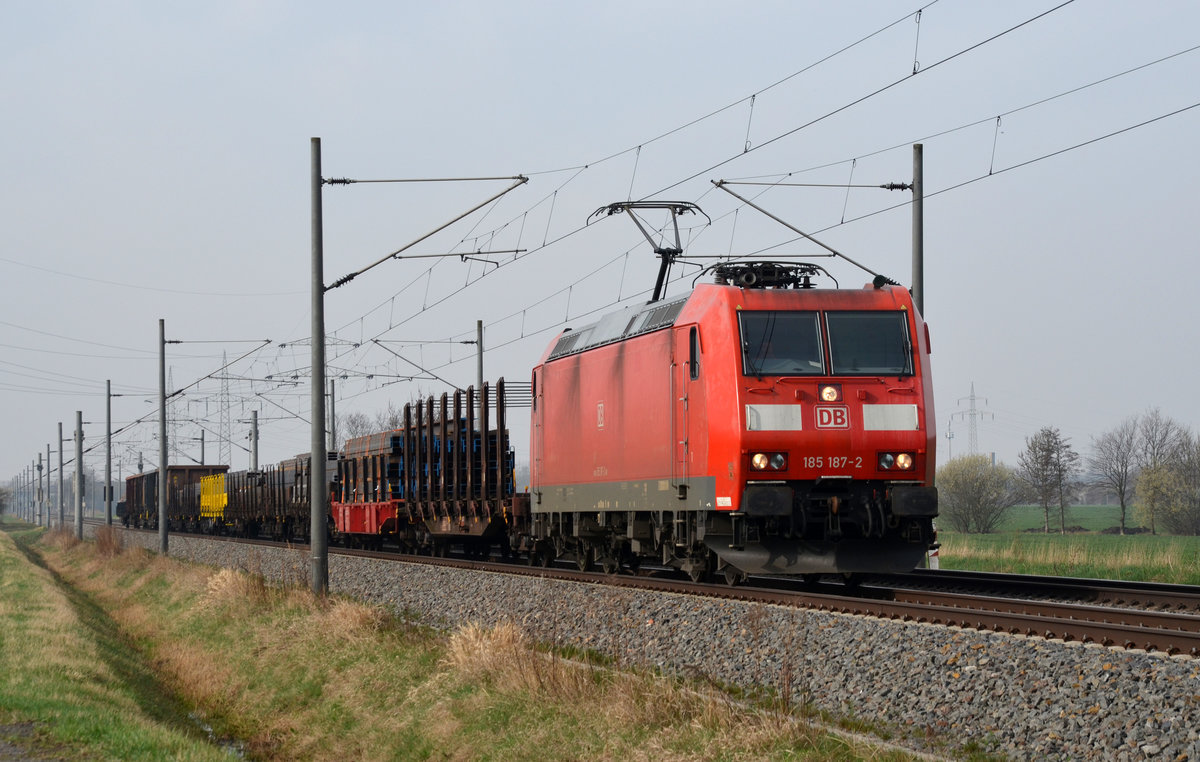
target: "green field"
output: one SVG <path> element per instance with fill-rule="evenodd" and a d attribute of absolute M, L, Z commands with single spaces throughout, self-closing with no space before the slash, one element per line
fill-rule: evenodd
<path fill-rule="evenodd" d="M 1102 531 L 1119 526 L 1119 508 L 1112 506 L 1077 506 L 1069 509 L 1066 522 L 1069 531 L 1065 536 L 1058 531 L 1059 520 L 1056 512 L 1051 514 L 1051 534 L 1043 534 L 1044 514 L 1037 506 L 1018 506 L 1010 511 L 998 532 L 986 535 L 966 534 L 939 530 L 941 569 L 951 569 L 1143 581 L 1153 581 L 1200 585 L 1200 538 L 1141 533 L 1122 536 Z M 1126 528 L 1136 526 L 1140 523 L 1129 515 Z"/>
<path fill-rule="evenodd" d="M 1082 529 L 1089 532 L 1101 532 L 1107 528 L 1118 528 L 1120 511 L 1118 506 L 1070 506 L 1067 511 L 1066 523 L 1069 530 L 1073 527 Z M 1042 509 L 1038 506 L 1014 506 L 1006 515 L 1005 519 L 998 528 L 998 532 L 1042 531 L 1045 521 Z M 1058 532 L 1059 517 L 1056 509 L 1051 509 L 1050 526 L 1052 532 Z M 1127 514 L 1126 523 L 1127 529 L 1139 525 L 1139 521 L 1130 509 Z"/>

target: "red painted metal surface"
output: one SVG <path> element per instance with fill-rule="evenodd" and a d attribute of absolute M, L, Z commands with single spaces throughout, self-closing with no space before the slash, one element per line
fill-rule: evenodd
<path fill-rule="evenodd" d="M 393 501 L 362 503 L 345 503 L 336 501 L 331 505 L 336 531 L 345 534 L 361 534 L 378 535 L 390 519 L 393 528 L 401 505 L 400 501 Z"/>
<path fill-rule="evenodd" d="M 893 287 L 854 290 L 750 289 L 708 284 L 697 286 L 671 327 L 549 361 L 554 343 L 534 372 L 537 402 L 533 415 L 532 480 L 535 485 L 590 485 L 633 480 L 672 481 L 700 476 L 715 479 L 716 510 L 738 510 L 746 482 L 757 480 L 848 478 L 856 480 L 902 479 L 927 485 L 933 481 L 936 432 L 926 328 L 905 289 Z M 913 374 L 904 376 L 836 375 L 743 375 L 739 311 L 901 311 L 907 318 L 908 339 L 915 351 Z M 785 471 L 753 472 L 748 463 L 754 451 L 787 451 L 789 465 Z M 915 467 L 905 475 L 880 470 L 877 456 L 889 450 L 914 453 Z M 751 408 L 789 422 L 790 430 L 748 430 Z M 909 430 L 870 428 L 865 416 L 899 417 L 911 408 L 913 425 Z M 839 382 L 843 399 L 834 405 L 819 401 L 818 384 Z M 690 349 L 693 329 L 698 335 L 698 369 L 693 373 Z"/>

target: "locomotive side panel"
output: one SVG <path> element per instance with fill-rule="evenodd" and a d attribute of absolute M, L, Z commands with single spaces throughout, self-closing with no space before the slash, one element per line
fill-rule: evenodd
<path fill-rule="evenodd" d="M 675 403 L 680 391 L 676 386 L 673 330 L 664 329 L 547 362 L 534 373 L 537 397 L 534 414 L 533 472 L 534 512 L 595 510 L 608 511 L 682 509 L 678 486 L 684 475 L 679 448 L 679 411 Z M 686 502 L 701 500 L 699 489 Z"/>

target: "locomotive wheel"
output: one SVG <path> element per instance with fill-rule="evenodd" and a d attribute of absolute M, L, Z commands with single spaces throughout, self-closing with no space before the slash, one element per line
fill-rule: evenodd
<path fill-rule="evenodd" d="M 619 571 L 620 567 L 618 560 L 610 556 L 600 559 L 601 568 L 604 574 L 611 575 L 615 574 Z"/>

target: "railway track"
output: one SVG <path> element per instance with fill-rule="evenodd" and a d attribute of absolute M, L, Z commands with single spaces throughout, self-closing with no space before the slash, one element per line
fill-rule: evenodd
<path fill-rule="evenodd" d="M 392 552 L 330 548 L 330 554 L 453 567 L 506 574 L 526 575 L 659 592 L 703 596 L 986 631 L 1200 657 L 1200 589 L 1181 585 L 946 571 L 927 571 L 891 577 L 872 576 L 854 587 L 834 582 L 809 587 L 796 580 L 752 576 L 747 585 L 735 586 L 695 583 L 648 569 L 636 574 L 612 574 L 557 567 L 542 568 L 503 562 L 405 555 Z M 264 541 L 236 540 L 247 543 L 287 546 Z M 208 537 L 226 542 L 235 538 Z"/>
<path fill-rule="evenodd" d="M 522 574 L 648 590 L 731 599 L 980 630 L 1200 657 L 1200 589 L 1164 584 L 1156 594 L 1150 583 L 1138 583 L 1136 596 L 1125 597 L 1159 606 L 1165 604 L 1191 606 L 1189 611 L 1165 611 L 1149 608 L 1097 605 L 1071 600 L 1048 600 L 980 594 L 975 592 L 904 589 L 902 585 L 884 586 L 875 582 L 861 586 L 826 585 L 821 592 L 805 589 L 802 583 L 761 587 L 753 584 L 761 578 L 752 578 L 749 585 L 735 587 L 696 583 L 666 576 L 613 575 L 562 568 L 531 568 L 504 563 L 410 556 L 339 549 L 333 552 L 372 558 L 390 558 L 409 562 L 444 564 L 499 573 Z M 1009 580 L 1009 590 L 1068 591 L 1078 598 L 1104 598 L 1125 585 L 1091 580 L 1071 580 L 1067 584 L 1049 576 Z M 943 584 L 963 584 L 967 580 L 995 587 L 998 581 L 985 575 L 983 580 L 948 572 Z M 924 584 L 926 576 L 936 579 L 934 572 L 917 576 Z"/>
<path fill-rule="evenodd" d="M 879 579 L 884 585 L 895 587 L 913 587 L 919 589 L 952 589 L 966 587 L 975 592 L 1010 597 L 1014 596 L 1033 599 L 1064 600 L 1141 609 L 1155 608 L 1166 611 L 1200 612 L 1200 588 L 1188 585 L 1118 580 L 1103 580 L 1063 577 L 1031 577 L 1027 575 L 949 570 L 925 570 L 921 569 L 905 575 L 898 575 Z"/>

